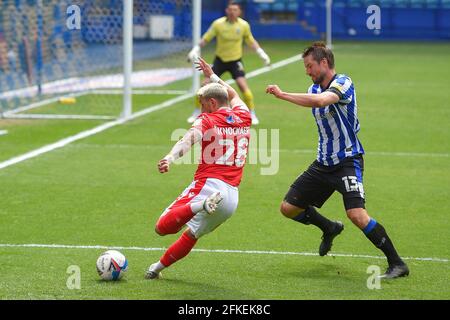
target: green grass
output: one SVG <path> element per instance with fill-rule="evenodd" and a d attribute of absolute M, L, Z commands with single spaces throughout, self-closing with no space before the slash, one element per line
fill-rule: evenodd
<path fill-rule="evenodd" d="M 76 98 L 76 102 L 73 104 L 65 104 L 58 102 L 50 103 L 40 107 L 29 110 L 27 113 L 34 114 L 57 114 L 68 115 L 72 114 L 81 115 L 102 115 L 118 117 L 123 109 L 122 105 L 123 97 L 122 95 L 114 95 L 104 94 L 100 95 L 96 94 L 90 94 L 82 96 Z M 174 97 L 173 95 L 161 94 L 145 94 L 141 95 L 134 95 L 132 101 L 134 112 L 139 111 L 148 107 L 165 101 Z"/>
<path fill-rule="evenodd" d="M 160 214 L 191 181 L 195 165 L 174 166 L 169 174 L 161 175 L 156 171 L 156 162 L 171 149 L 170 134 L 177 128 L 187 128 L 186 119 L 192 111 L 192 101 L 185 101 L 178 104 L 0 171 L 0 186 L 2 202 L 0 209 L 0 243 L 21 244 L 33 243 L 48 244 L 130 246 L 162 248 L 169 246 L 178 236 L 159 237 L 152 230 Z M 364 183 L 369 213 L 383 224 L 403 257 L 431 257 L 450 260 L 449 210 L 450 172 L 449 91 L 445 87 L 447 72 L 450 68 L 449 44 L 337 43 L 335 47 L 337 71 L 349 74 L 356 85 L 361 125 L 360 138 L 366 150 Z M 381 290 L 369 290 L 366 285 L 369 265 L 387 266 L 383 259 L 346 257 L 194 252 L 165 271 L 162 281 L 147 281 L 142 278 L 145 268 L 160 257 L 163 251 L 122 250 L 129 260 L 130 268 L 125 280 L 115 283 L 100 282 L 95 269 L 95 262 L 102 249 L 77 249 L 0 247 L 0 258 L 4 270 L 0 284 L 0 298 L 9 299 L 325 299 L 449 299 L 450 262 L 407 260 L 411 273 L 410 277 L 382 283 Z M 291 183 L 315 157 L 317 130 L 310 111 L 275 99 L 263 92 L 268 83 L 277 83 L 286 91 L 304 92 L 311 83 L 299 62 L 248 80 L 254 94 L 261 128 L 280 129 L 280 165 L 277 175 L 265 176 L 260 174 L 261 165 L 247 165 L 240 189 L 240 204 L 234 216 L 214 232 L 199 240 L 196 248 L 298 252 L 317 252 L 321 234 L 317 228 L 300 225 L 282 217 L 278 212 L 279 204 Z M 2 121 L 0 127 L 11 131 L 7 136 L 0 136 L 1 161 L 102 123 L 91 121 Z M 377 256 L 381 254 L 346 217 L 340 195 L 335 193 L 320 211 L 328 217 L 344 221 L 346 229 L 334 242 L 333 253 Z M 305 43 L 289 42 L 267 42 L 262 45 L 275 61 L 298 54 Z M 67 290 L 67 268 L 71 265 L 81 266 L 81 290 Z M 248 53 L 244 60 L 248 71 L 258 68 L 262 65 L 257 55 Z M 145 96 L 135 104 L 145 106 L 160 103 L 159 97 Z M 391 154 L 403 152 L 415 153 L 409 156 Z M 176 88 L 177 82 L 167 88 Z"/>

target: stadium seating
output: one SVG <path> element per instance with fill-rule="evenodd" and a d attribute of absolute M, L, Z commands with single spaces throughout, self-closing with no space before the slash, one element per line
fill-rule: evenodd
<path fill-rule="evenodd" d="M 450 39 L 450 32 L 448 26 L 450 15 L 450 0 L 333 0 L 333 38 L 388 39 Z M 245 6 L 245 12 L 249 13 L 246 17 L 251 23 L 255 34 L 267 35 L 264 24 L 270 22 L 272 27 L 280 31 L 278 38 L 282 38 L 288 36 L 308 39 L 324 33 L 326 28 L 326 18 L 325 1 L 301 0 L 296 1 L 284 0 L 277 0 L 270 3 L 258 3 L 251 1 L 242 1 Z M 375 32 L 367 29 L 366 22 L 368 16 L 366 10 L 369 5 L 377 5 L 381 8 L 382 30 Z M 304 30 L 295 32 L 288 23 L 295 23 L 300 21 Z M 313 29 L 317 30 L 315 34 L 308 32 Z M 292 21 L 292 16 L 296 17 L 296 21 Z M 277 35 L 270 33 L 270 37 Z"/>

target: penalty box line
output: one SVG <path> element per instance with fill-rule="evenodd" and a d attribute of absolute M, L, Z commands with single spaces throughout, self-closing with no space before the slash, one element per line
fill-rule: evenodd
<path fill-rule="evenodd" d="M 62 139 L 56 142 L 31 151 L 26 153 L 9 159 L 0 163 L 0 170 L 27 160 L 63 147 L 71 143 L 94 135 L 116 126 L 122 124 L 151 113 L 171 106 L 177 103 L 188 99 L 194 96 L 194 93 L 188 93 L 166 101 L 160 104 L 148 107 L 138 112 L 134 113 L 128 117 L 111 121 L 69 137 Z M 261 68 L 248 73 L 246 78 L 252 78 L 289 64 L 302 59 L 301 55 L 295 55 L 295 56 L 285 59 L 273 64 L 273 65 Z M 228 80 L 227 83 L 234 83 L 234 80 Z"/>
<path fill-rule="evenodd" d="M 121 250 L 144 251 L 166 251 L 168 248 L 156 248 L 138 247 L 134 246 L 130 247 L 118 246 L 90 245 L 73 245 L 51 244 L 0 244 L 0 248 L 38 248 L 43 249 L 47 248 L 54 249 L 85 249 L 108 250 Z M 273 251 L 249 250 L 211 249 L 193 249 L 192 252 L 219 253 L 266 255 L 284 255 L 307 256 L 320 256 L 316 253 L 306 252 L 295 252 Z M 333 257 L 381 259 L 386 259 L 382 256 L 378 256 L 354 254 L 337 253 L 327 255 Z M 407 260 L 448 263 L 449 259 L 430 257 L 402 257 L 402 259 Z"/>

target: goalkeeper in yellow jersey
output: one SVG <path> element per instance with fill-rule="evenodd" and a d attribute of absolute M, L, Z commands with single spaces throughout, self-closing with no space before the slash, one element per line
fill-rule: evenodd
<path fill-rule="evenodd" d="M 226 16 L 218 19 L 213 22 L 206 33 L 203 36 L 199 44 L 194 47 L 188 54 L 188 61 L 195 62 L 200 54 L 200 48 L 204 46 L 216 37 L 217 43 L 215 53 L 215 57 L 212 68 L 215 74 L 219 76 L 228 71 L 236 82 L 243 96 L 244 101 L 251 111 L 252 119 L 252 124 L 257 125 L 259 121 L 255 114 L 253 94 L 249 88 L 245 77 L 245 73 L 242 61 L 242 55 L 243 51 L 242 46 L 244 40 L 253 49 L 254 49 L 267 66 L 270 64 L 270 59 L 254 38 L 251 32 L 248 22 L 240 18 L 241 13 L 241 9 L 238 3 L 230 1 L 226 9 Z M 200 113 L 200 109 L 198 105 L 192 115 L 187 121 L 192 124 Z"/>

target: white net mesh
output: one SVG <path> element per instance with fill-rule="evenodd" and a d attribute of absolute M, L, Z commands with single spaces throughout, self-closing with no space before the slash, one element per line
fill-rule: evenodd
<path fill-rule="evenodd" d="M 45 113 L 50 114 L 60 114 L 74 113 L 93 115 L 104 114 L 116 117 L 120 114 L 122 106 L 123 68 L 123 2 L 118 0 L 80 0 L 75 3 L 70 0 L 2 0 L 0 4 L 0 105 L 3 116 L 8 115 Z M 151 89 L 166 89 L 189 90 L 191 85 L 190 77 L 193 71 L 184 58 L 192 43 L 192 0 L 134 0 L 133 17 L 133 64 L 132 87 L 143 91 Z M 68 110 L 63 103 L 72 103 L 75 97 L 77 102 Z"/>

